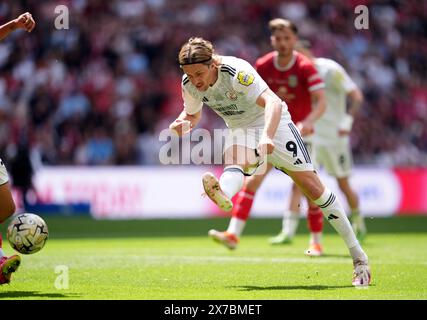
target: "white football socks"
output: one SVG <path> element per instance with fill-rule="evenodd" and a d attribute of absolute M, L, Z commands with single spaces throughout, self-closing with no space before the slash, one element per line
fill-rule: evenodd
<path fill-rule="evenodd" d="M 246 223 L 246 220 L 243 220 L 236 217 L 232 217 L 229 224 L 227 231 L 228 232 L 233 234 L 237 236 L 238 237 L 240 237 L 242 233 Z"/>
<path fill-rule="evenodd" d="M 240 191 L 243 186 L 244 180 L 243 170 L 240 166 L 234 165 L 224 167 L 224 171 L 219 179 L 219 183 L 222 191 L 231 199 L 236 193 Z"/>
<path fill-rule="evenodd" d="M 338 232 L 345 242 L 354 261 L 355 260 L 367 260 L 367 256 L 362 249 L 356 237 L 349 221 L 341 204 L 334 194 L 326 187 L 321 197 L 313 201 L 321 208 L 324 215 L 332 226 Z"/>
<path fill-rule="evenodd" d="M 321 244 L 321 242 L 322 232 L 311 232 L 310 237 L 310 244 Z"/>
<path fill-rule="evenodd" d="M 299 223 L 299 212 L 296 212 L 287 210 L 284 214 L 282 222 L 282 231 L 285 235 L 291 239 L 294 237 Z"/>

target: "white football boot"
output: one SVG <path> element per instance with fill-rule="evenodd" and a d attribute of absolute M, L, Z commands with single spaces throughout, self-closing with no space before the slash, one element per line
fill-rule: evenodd
<path fill-rule="evenodd" d="M 352 284 L 357 287 L 365 287 L 369 285 L 371 281 L 371 274 L 369 266 L 367 262 L 368 261 L 356 260 L 353 262 L 354 268 Z"/>
<path fill-rule="evenodd" d="M 228 197 L 221 189 L 218 179 L 210 172 L 205 172 L 202 177 L 203 186 L 206 194 L 214 203 L 224 211 L 228 212 L 232 210 L 233 205 L 232 201 Z"/>

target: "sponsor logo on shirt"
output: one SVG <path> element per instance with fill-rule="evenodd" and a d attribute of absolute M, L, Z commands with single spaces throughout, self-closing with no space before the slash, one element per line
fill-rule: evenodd
<path fill-rule="evenodd" d="M 225 95 L 229 100 L 236 101 L 238 97 L 237 98 L 237 93 L 234 91 L 227 91 L 225 94 Z"/>
<path fill-rule="evenodd" d="M 222 106 L 221 105 L 213 106 L 212 108 L 223 115 L 224 116 L 230 116 L 243 114 L 246 111 L 240 110 L 239 110 L 236 104 L 230 104 L 232 105 Z"/>

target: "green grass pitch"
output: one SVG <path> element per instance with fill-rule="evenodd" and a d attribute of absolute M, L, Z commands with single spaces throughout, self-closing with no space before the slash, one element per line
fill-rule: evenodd
<path fill-rule="evenodd" d="M 369 233 L 363 245 L 371 261 L 373 280 L 370 288 L 358 289 L 351 286 L 352 263 L 344 243 L 326 222 L 324 240 L 325 256 L 317 258 L 305 257 L 303 253 L 309 240 L 305 220 L 301 221 L 296 239 L 292 245 L 270 246 L 267 239 L 278 231 L 281 223 L 279 219 L 251 219 L 236 251 L 230 251 L 206 237 L 210 228 L 224 229 L 229 219 L 117 221 L 95 221 L 88 217 L 64 217 L 44 216 L 50 231 L 50 237 L 44 249 L 36 254 L 22 256 L 22 263 L 9 285 L 0 286 L 0 299 L 140 299 L 147 300 L 190 299 L 222 300 L 279 299 L 387 299 L 427 299 L 427 217 L 378 218 L 366 220 Z M 4 251 L 9 255 L 13 252 L 4 238 Z M 64 268 L 68 268 L 68 289 L 66 285 Z M 0 229 L 4 233 L 8 220 Z"/>

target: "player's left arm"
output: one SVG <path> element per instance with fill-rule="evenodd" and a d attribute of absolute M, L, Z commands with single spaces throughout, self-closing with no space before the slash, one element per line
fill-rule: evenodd
<path fill-rule="evenodd" d="M 245 94 L 247 99 L 252 102 L 265 109 L 264 115 L 265 119 L 264 128 L 257 149 L 261 157 L 267 154 L 271 154 L 274 150 L 275 147 L 273 141 L 275 135 L 281 119 L 282 113 L 282 100 L 269 88 L 267 84 L 254 68 L 248 63 L 246 63 L 234 79 L 234 89 L 238 92 Z"/>
<path fill-rule="evenodd" d="M 354 119 L 354 118 L 360 109 L 362 104 L 363 104 L 364 98 L 362 91 L 358 87 L 353 81 L 343 67 L 340 66 L 339 71 L 341 74 L 341 80 L 342 78 L 341 84 L 343 88 L 347 93 L 349 103 L 347 113 L 341 122 L 339 126 L 338 133 L 341 136 L 345 135 L 349 135 L 351 131 Z"/>
<path fill-rule="evenodd" d="M 359 88 L 356 88 L 347 93 L 349 100 L 349 104 L 348 108 L 347 113 L 344 117 L 339 126 L 338 133 L 340 136 L 349 135 L 351 131 L 354 119 L 360 108 L 364 100 L 363 94 Z"/>
<path fill-rule="evenodd" d="M 347 112 L 351 116 L 355 117 L 356 115 L 359 111 L 362 104 L 363 104 L 364 98 L 363 94 L 359 88 L 356 88 L 347 93 L 348 98 L 349 96 L 349 106 Z"/>
<path fill-rule="evenodd" d="M 263 132 L 259 143 L 258 150 L 261 154 L 271 154 L 274 150 L 275 146 L 273 140 L 281 120 L 282 112 L 282 100 L 270 89 L 268 88 L 264 91 L 263 91 L 257 99 L 256 102 L 258 106 L 265 108 L 265 124 Z"/>
<path fill-rule="evenodd" d="M 22 14 L 15 19 L 10 21 L 5 24 L 0 26 L 0 40 L 3 40 L 5 38 L 13 31 L 20 28 L 26 30 L 27 32 L 31 32 L 34 28 L 35 26 L 35 22 L 32 16 L 29 12 L 25 12 L 27 13 Z"/>

